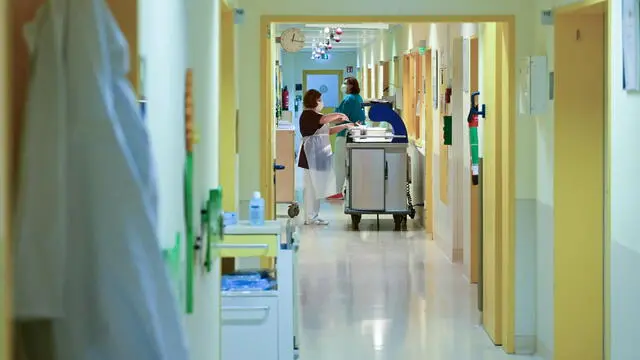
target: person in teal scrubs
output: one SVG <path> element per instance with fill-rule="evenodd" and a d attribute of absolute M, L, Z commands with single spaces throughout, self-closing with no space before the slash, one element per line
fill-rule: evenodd
<path fill-rule="evenodd" d="M 364 124 L 366 118 L 363 106 L 363 100 L 360 94 L 360 87 L 356 78 L 352 77 L 347 77 L 342 84 L 342 92 L 345 94 L 343 100 L 336 110 L 337 113 L 341 113 L 346 115 L 351 123 L 358 124 Z M 327 198 L 331 200 L 341 200 L 345 197 L 343 193 L 346 177 L 346 139 L 347 129 L 337 133 L 335 142 L 334 157 L 334 163 L 336 178 L 336 194 Z"/>

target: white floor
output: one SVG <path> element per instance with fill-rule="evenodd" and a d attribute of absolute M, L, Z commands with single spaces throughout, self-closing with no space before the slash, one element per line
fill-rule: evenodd
<path fill-rule="evenodd" d="M 328 227 L 302 227 L 299 267 L 301 300 L 300 347 L 302 360 L 470 360 L 537 359 L 529 356 L 508 356 L 493 345 L 479 323 L 480 315 L 476 308 L 476 289 L 463 277 L 460 266 L 451 264 L 433 242 L 428 240 L 423 230 L 414 228 L 404 232 L 393 232 L 393 221 L 383 217 L 380 230 L 376 231 L 375 218 L 364 218 L 360 232 L 349 231 L 349 219 L 343 214 L 341 205 L 323 205 L 322 216 L 332 222 Z"/>

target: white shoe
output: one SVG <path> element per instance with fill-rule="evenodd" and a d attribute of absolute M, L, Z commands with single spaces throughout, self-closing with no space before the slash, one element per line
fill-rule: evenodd
<path fill-rule="evenodd" d="M 307 225 L 328 225 L 329 223 L 328 221 L 317 218 L 313 218 L 315 219 L 306 220 L 304 224 Z"/>

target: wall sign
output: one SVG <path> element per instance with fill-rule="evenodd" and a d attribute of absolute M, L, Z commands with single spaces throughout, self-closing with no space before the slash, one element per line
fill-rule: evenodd
<path fill-rule="evenodd" d="M 553 25 L 554 23 L 554 17 L 553 10 L 549 10 L 543 10 L 541 13 L 541 24 L 544 25 Z"/>
<path fill-rule="evenodd" d="M 346 69 L 346 73 L 351 74 L 353 73 L 353 66 L 347 66 Z"/>
<path fill-rule="evenodd" d="M 627 91 L 640 91 L 640 6 L 637 0 L 622 0 L 622 22 L 621 26 L 622 38 L 623 70 L 623 89 Z"/>

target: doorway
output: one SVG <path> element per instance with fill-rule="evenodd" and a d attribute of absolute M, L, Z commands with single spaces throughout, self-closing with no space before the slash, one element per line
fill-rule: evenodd
<path fill-rule="evenodd" d="M 342 100 L 343 96 L 340 90 L 343 80 L 343 70 L 303 70 L 303 89 L 305 93 L 310 89 L 316 89 L 321 93 L 324 106 L 322 113 L 327 114 L 334 112 Z M 336 134 L 331 134 L 330 139 L 332 148 L 335 148 Z"/>
<path fill-rule="evenodd" d="M 491 40 L 482 45 L 484 54 L 491 60 L 483 62 L 491 69 L 492 77 L 484 74 L 486 87 L 480 99 L 480 104 L 486 104 L 487 109 L 495 109 L 487 117 L 486 124 L 493 124 L 492 130 L 485 134 L 485 140 L 492 142 L 491 158 L 485 151 L 484 173 L 495 180 L 484 182 L 492 185 L 484 189 L 483 226 L 483 235 L 491 240 L 483 253 L 484 264 L 491 264 L 491 271 L 484 278 L 496 285 L 484 294 L 484 302 L 493 304 L 483 315 L 485 326 L 495 344 L 502 344 L 507 353 L 515 352 L 514 340 L 515 322 L 514 296 L 515 218 L 513 213 L 515 197 L 515 157 L 507 155 L 515 150 L 515 105 L 515 69 L 515 36 L 515 22 L 512 16 L 452 17 L 440 16 L 431 18 L 426 16 L 392 16 L 340 17 L 341 24 L 375 22 L 387 23 L 446 22 L 479 22 L 491 30 L 487 35 L 492 35 Z M 272 62 L 271 43 L 264 33 L 271 25 L 281 23 L 332 23 L 336 20 L 330 16 L 302 15 L 262 15 L 258 35 L 261 39 L 261 89 L 266 89 L 261 100 L 261 134 L 271 134 L 273 125 L 271 104 L 273 99 L 270 68 Z M 261 192 L 267 195 L 264 200 L 273 204 L 273 160 L 275 156 L 273 148 L 274 137 L 264 136 L 262 141 Z M 372 70 L 368 65 L 363 71 L 367 94 L 375 88 Z M 402 93 L 405 102 L 407 93 L 403 86 Z M 272 219 L 274 214 L 265 214 Z M 440 120 L 433 118 L 434 123 Z"/>
<path fill-rule="evenodd" d="M 340 88 L 343 82 L 343 70 L 303 70 L 303 90 L 305 92 L 311 89 L 317 89 L 322 95 L 322 99 L 324 104 L 323 113 L 330 113 L 335 111 L 342 99 Z"/>
<path fill-rule="evenodd" d="M 607 6 L 607 1 L 558 14 L 555 26 L 555 65 L 554 176 L 554 266 L 555 291 L 554 298 L 554 327 L 555 359 L 600 359 L 604 358 L 604 203 L 606 107 Z"/>

